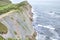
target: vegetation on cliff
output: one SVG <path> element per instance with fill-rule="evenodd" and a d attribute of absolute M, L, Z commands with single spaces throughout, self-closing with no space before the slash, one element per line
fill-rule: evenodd
<path fill-rule="evenodd" d="M 31 5 L 29 5 L 29 3 L 27 1 L 23 1 L 24 2 L 18 3 L 18 4 L 12 4 L 13 3 L 5 4 L 5 5 L 0 5 L 0 16 L 1 14 L 4 14 L 3 16 L 4 16 L 3 18 L 0 18 L 0 21 L 1 19 L 6 19 L 6 20 L 3 20 L 3 22 L 7 22 L 7 23 L 4 23 L 2 24 L 2 23 L 0 23 L 0 34 L 8 34 L 9 33 L 9 30 L 12 33 L 12 36 L 11 37 L 5 36 L 5 35 L 2 35 L 2 37 L 1 37 L 2 39 L 1 40 L 4 39 L 4 40 L 22 40 L 25 39 L 25 40 L 33 40 L 34 39 L 35 40 L 35 36 L 33 32 L 34 32 L 34 29 L 32 28 L 32 26 L 30 22 L 32 22 L 32 21 L 30 21 L 30 16 L 29 13 L 31 13 Z M 11 10 L 13 10 L 12 13 L 10 13 Z M 8 14 L 8 15 L 4 16 L 6 12 L 6 14 Z M 6 26 L 8 26 L 9 28 L 7 29 Z M 10 14 L 7 13 L 8 11 Z M 17 18 L 16 20 L 15 18 Z M 11 27 L 11 29 L 9 29 Z M 17 29 L 15 30 L 15 28 Z M 7 37 L 7 39 L 5 37 Z M 2 25 L 5 24 L 5 25 Z M 18 11 L 16 12 L 16 11 Z M 21 12 L 23 12 L 21 13 Z M 10 14 L 12 14 L 10 15 Z M 27 14 L 25 15 L 25 14 Z M 29 21 L 27 22 L 27 21 Z M 5 26 L 5 25 L 7 25 Z M 15 26 L 17 26 L 15 27 Z M 21 30 L 19 31 L 19 30 Z M 13 34 L 15 34 L 13 35 Z M 18 13 L 17 13 L 18 12 Z M 2 17 L 2 16 L 1 17 Z M 8 33 L 7 33 L 8 32 Z M 21 33 L 20 32 L 21 32 Z M 4 38 L 3 37 L 4 37 Z M 4 38 L 5 38 L 5 39 Z"/>
<path fill-rule="evenodd" d="M 8 31 L 7 27 L 0 22 L 0 34 L 6 34 Z"/>
<path fill-rule="evenodd" d="M 16 4 L 12 4 L 12 3 L 2 6 L 0 6 L 0 15 L 10 11 L 11 10 L 15 10 L 19 9 L 20 11 L 20 7 L 23 6 L 27 5 L 29 3 L 27 1 L 23 1 L 23 2 Z"/>
<path fill-rule="evenodd" d="M 0 0 L 0 6 L 4 6 L 10 4 L 12 2 L 8 0 Z"/>

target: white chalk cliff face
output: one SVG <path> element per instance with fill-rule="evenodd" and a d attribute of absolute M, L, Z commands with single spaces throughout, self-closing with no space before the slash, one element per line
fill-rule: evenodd
<path fill-rule="evenodd" d="M 0 22 L 7 27 L 8 31 L 6 34 L 1 34 L 2 37 L 6 39 L 11 38 L 19 40 L 19 39 L 24 40 L 35 40 L 35 37 L 33 36 L 36 36 L 36 33 L 33 32 L 35 32 L 32 25 L 32 19 L 33 21 L 32 17 L 32 13 L 31 9 L 32 9 L 31 5 L 27 4 L 26 6 L 23 6 L 19 8 L 23 10 L 22 11 L 20 10 L 12 10 L 4 14 L 0 15 Z"/>

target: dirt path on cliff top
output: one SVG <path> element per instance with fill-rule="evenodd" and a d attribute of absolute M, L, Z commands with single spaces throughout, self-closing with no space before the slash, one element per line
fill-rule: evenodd
<path fill-rule="evenodd" d="M 0 19 L 6 16 L 7 16 L 11 13 L 17 10 L 12 10 L 8 12 L 0 15 Z"/>

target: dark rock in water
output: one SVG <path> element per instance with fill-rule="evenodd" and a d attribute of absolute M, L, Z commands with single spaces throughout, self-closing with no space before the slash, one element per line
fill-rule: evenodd
<path fill-rule="evenodd" d="M 60 28 L 57 28 L 53 31 L 55 31 L 59 34 L 57 35 L 60 35 Z"/>
<path fill-rule="evenodd" d="M 45 39 L 46 40 L 51 40 L 50 37 L 46 36 Z"/>

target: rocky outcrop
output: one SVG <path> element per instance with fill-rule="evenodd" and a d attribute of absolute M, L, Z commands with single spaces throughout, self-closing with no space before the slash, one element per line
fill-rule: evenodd
<path fill-rule="evenodd" d="M 14 39 L 21 40 L 19 39 L 24 40 L 28 40 L 26 39 L 31 40 L 35 40 L 36 35 L 37 35 L 33 28 L 32 23 L 32 15 L 33 17 L 31 9 L 33 8 L 31 6 L 28 2 L 25 1 L 21 3 L 24 3 L 23 7 L 21 4 L 18 10 L 17 8 L 15 11 L 15 9 L 11 10 L 10 11 L 5 13 L 1 15 L 0 16 L 0 22 L 5 25 L 8 29 L 8 32 L 6 34 L 2 34 L 0 35 L 6 39 L 9 39 L 10 38 L 14 40 Z M 1 25 L 0 27 L 1 29 Z"/>

